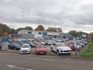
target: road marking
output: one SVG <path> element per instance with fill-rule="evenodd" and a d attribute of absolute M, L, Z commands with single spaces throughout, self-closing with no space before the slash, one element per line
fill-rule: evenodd
<path fill-rule="evenodd" d="M 26 70 L 34 70 L 32 69 L 28 69 L 21 67 L 20 67 L 13 65 L 7 64 L 6 66 L 13 69 L 13 68 L 17 69 Z"/>
<path fill-rule="evenodd" d="M 16 67 L 13 65 L 7 65 L 8 67 L 12 68 Z"/>
<path fill-rule="evenodd" d="M 39 58 L 31 57 L 27 57 L 27 58 L 39 60 L 48 61 L 52 61 L 53 62 L 55 60 L 51 59 Z"/>

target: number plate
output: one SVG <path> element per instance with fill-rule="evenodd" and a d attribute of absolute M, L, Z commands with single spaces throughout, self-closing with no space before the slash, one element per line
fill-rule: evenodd
<path fill-rule="evenodd" d="M 40 54 L 44 54 L 44 52 L 40 52 Z"/>

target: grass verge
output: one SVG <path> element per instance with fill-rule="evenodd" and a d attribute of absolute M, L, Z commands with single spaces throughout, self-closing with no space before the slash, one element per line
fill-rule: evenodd
<path fill-rule="evenodd" d="M 93 58 L 93 43 L 91 43 L 93 42 L 89 43 L 87 49 L 84 50 L 86 51 L 83 51 L 80 55 L 81 57 L 92 58 Z"/>

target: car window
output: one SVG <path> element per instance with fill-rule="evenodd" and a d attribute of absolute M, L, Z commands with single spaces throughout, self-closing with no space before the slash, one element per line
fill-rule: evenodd
<path fill-rule="evenodd" d="M 58 43 L 60 44 L 57 44 L 57 46 L 64 46 L 66 44 L 62 43 Z"/>
<path fill-rule="evenodd" d="M 22 48 L 29 48 L 31 46 L 27 45 L 23 45 Z"/>
<path fill-rule="evenodd" d="M 37 48 L 44 48 L 46 46 L 37 46 Z"/>

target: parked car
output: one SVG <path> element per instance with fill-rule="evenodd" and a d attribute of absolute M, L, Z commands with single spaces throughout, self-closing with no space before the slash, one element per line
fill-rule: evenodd
<path fill-rule="evenodd" d="M 35 48 L 35 52 L 36 56 L 38 54 L 45 54 L 46 55 L 47 54 L 47 50 L 45 46 L 41 45 L 40 45 Z"/>
<path fill-rule="evenodd" d="M 69 43 L 68 46 L 73 50 L 71 51 L 75 51 L 77 47 L 78 50 L 80 50 L 82 47 L 80 44 L 76 43 L 76 48 L 74 44 L 75 43 Z"/>
<path fill-rule="evenodd" d="M 87 45 L 88 43 L 88 41 L 84 41 L 84 44 Z"/>
<path fill-rule="evenodd" d="M 35 46 L 40 45 L 41 45 L 41 43 L 36 41 L 32 42 L 37 45 Z"/>
<path fill-rule="evenodd" d="M 46 40 L 45 43 L 45 45 L 51 45 L 52 44 L 52 40 Z"/>
<path fill-rule="evenodd" d="M 69 54 L 70 56 L 71 52 L 71 48 L 67 46 L 58 44 L 53 44 L 51 47 L 51 51 L 54 52 L 56 52 L 58 55 L 63 54 Z"/>
<path fill-rule="evenodd" d="M 56 43 L 56 41 L 54 40 L 46 40 L 45 43 L 45 45 L 51 45 Z"/>
<path fill-rule="evenodd" d="M 2 48 L 2 38 L 0 38 L 0 51 Z"/>
<path fill-rule="evenodd" d="M 29 46 L 30 44 L 31 48 L 35 48 L 36 46 L 36 44 L 32 42 L 29 42 Z"/>
<path fill-rule="evenodd" d="M 77 44 L 81 45 L 82 48 L 86 45 L 82 42 L 78 42 Z"/>
<path fill-rule="evenodd" d="M 71 48 L 72 51 L 75 51 L 76 49 L 74 45 L 74 43 L 68 43 L 67 46 Z"/>
<path fill-rule="evenodd" d="M 2 42 L 0 42 L 0 51 L 2 48 Z"/>
<path fill-rule="evenodd" d="M 29 44 L 23 44 L 21 48 L 20 49 L 20 53 L 22 54 L 26 53 L 25 54 L 27 53 L 31 53 L 31 48 Z"/>
<path fill-rule="evenodd" d="M 15 42 L 10 42 L 8 46 L 9 49 L 16 50 L 20 50 L 21 45 Z"/>

